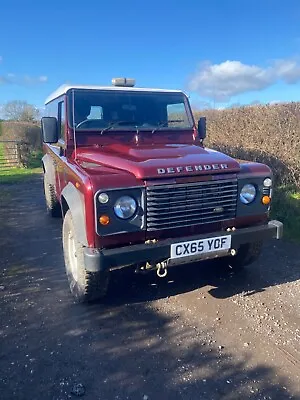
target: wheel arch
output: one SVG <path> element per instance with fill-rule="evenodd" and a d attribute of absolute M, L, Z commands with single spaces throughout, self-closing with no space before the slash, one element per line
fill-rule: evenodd
<path fill-rule="evenodd" d="M 69 209 L 69 206 L 66 200 L 62 194 L 61 199 L 61 203 L 62 213 L 63 217 L 64 217 Z"/>
<path fill-rule="evenodd" d="M 88 246 L 86 226 L 84 196 L 73 184 L 69 182 L 62 191 L 61 196 L 61 202 L 63 217 L 69 209 L 72 216 L 73 223 L 77 239 L 83 246 Z"/>
<path fill-rule="evenodd" d="M 42 165 L 44 172 L 47 176 L 47 178 L 50 184 L 52 184 L 55 188 L 55 168 L 54 163 L 52 158 L 49 154 L 45 154 L 42 158 Z"/>

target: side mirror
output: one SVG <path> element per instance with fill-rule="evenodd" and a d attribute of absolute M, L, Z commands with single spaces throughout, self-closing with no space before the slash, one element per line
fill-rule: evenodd
<path fill-rule="evenodd" d="M 41 126 L 43 142 L 51 144 L 52 143 L 57 143 L 58 139 L 58 123 L 56 118 L 54 117 L 43 117 L 41 120 Z"/>
<path fill-rule="evenodd" d="M 198 134 L 200 139 L 203 140 L 206 138 L 206 117 L 201 117 L 198 122 Z"/>

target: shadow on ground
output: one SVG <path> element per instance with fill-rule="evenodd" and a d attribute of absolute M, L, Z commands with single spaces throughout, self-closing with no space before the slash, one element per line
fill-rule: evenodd
<path fill-rule="evenodd" d="M 162 315 L 151 303 L 158 298 L 167 300 L 171 296 L 209 285 L 213 286 L 212 295 L 223 298 L 244 290 L 262 290 L 268 286 L 300 278 L 300 273 L 292 277 L 287 270 L 275 279 L 265 279 L 260 271 L 270 266 L 268 261 L 272 254 L 264 257 L 260 265 L 241 274 L 233 275 L 220 266 L 215 266 L 211 263 L 180 268 L 170 271 L 169 279 L 159 280 L 155 275 L 145 276 L 132 275 L 127 271 L 114 273 L 109 295 L 104 303 L 85 306 L 74 304 L 68 290 L 64 272 L 61 247 L 61 220 L 48 220 L 44 212 L 41 180 L 37 179 L 28 184 L 2 187 L 2 195 L 0 217 L 0 252 L 1 294 L 0 363 L 1 367 L 0 390 L 2 399 L 61 399 L 70 398 L 74 384 L 82 383 L 85 388 L 84 399 L 208 399 L 281 399 L 290 398 L 285 389 L 287 381 L 274 370 L 261 365 L 251 368 L 245 365 L 248 360 L 245 354 L 238 359 L 210 343 L 211 333 L 209 329 L 200 330 L 178 323 L 179 315 Z M 274 260 L 279 256 L 274 248 Z"/>

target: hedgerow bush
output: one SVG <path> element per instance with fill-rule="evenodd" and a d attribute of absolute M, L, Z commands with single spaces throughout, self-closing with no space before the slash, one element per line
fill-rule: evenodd
<path fill-rule="evenodd" d="M 218 150 L 222 151 L 238 159 L 247 160 L 265 163 L 271 167 L 274 173 L 277 184 L 291 184 L 300 189 L 300 102 L 292 102 L 292 103 L 269 105 L 259 105 L 221 110 L 208 110 L 198 111 L 194 113 L 197 121 L 200 116 L 207 116 L 207 138 L 205 142 L 206 146 Z"/>
<path fill-rule="evenodd" d="M 19 158 L 22 165 L 26 167 L 32 167 L 32 161 L 40 158 L 42 151 L 42 146 L 40 126 L 38 124 L 26 122 L 14 121 L 1 121 L 2 134 L 1 139 L 4 140 L 11 140 L 18 141 L 23 143 L 18 147 L 19 151 Z M 40 163 L 38 159 L 35 163 L 36 164 Z M 5 151 L 5 144 L 4 149 Z"/>
<path fill-rule="evenodd" d="M 42 143 L 41 138 L 40 127 L 38 124 L 26 122 L 14 121 L 2 121 L 2 139 L 7 140 L 16 140 L 25 142 L 29 144 L 32 149 L 36 150 L 41 149 Z"/>

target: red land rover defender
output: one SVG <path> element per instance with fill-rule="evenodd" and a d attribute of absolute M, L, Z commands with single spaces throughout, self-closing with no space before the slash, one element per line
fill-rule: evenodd
<path fill-rule="evenodd" d="M 135 88 L 133 79 L 117 78 L 110 87 L 92 86 L 62 86 L 46 100 L 46 117 L 42 118 L 44 184 L 47 209 L 51 216 L 63 216 L 63 244 L 65 265 L 71 291 L 79 302 L 98 299 L 106 294 L 111 270 L 131 266 L 142 272 L 156 269 L 159 276 L 165 276 L 170 266 L 221 257 L 234 268 L 249 264 L 259 256 L 262 241 L 269 238 L 282 238 L 282 223 L 268 220 L 272 193 L 272 173 L 269 167 L 258 163 L 239 161 L 221 153 L 204 147 L 203 143 L 206 133 L 206 118 L 201 118 L 196 127 L 187 96 L 182 91 L 157 89 Z"/>

